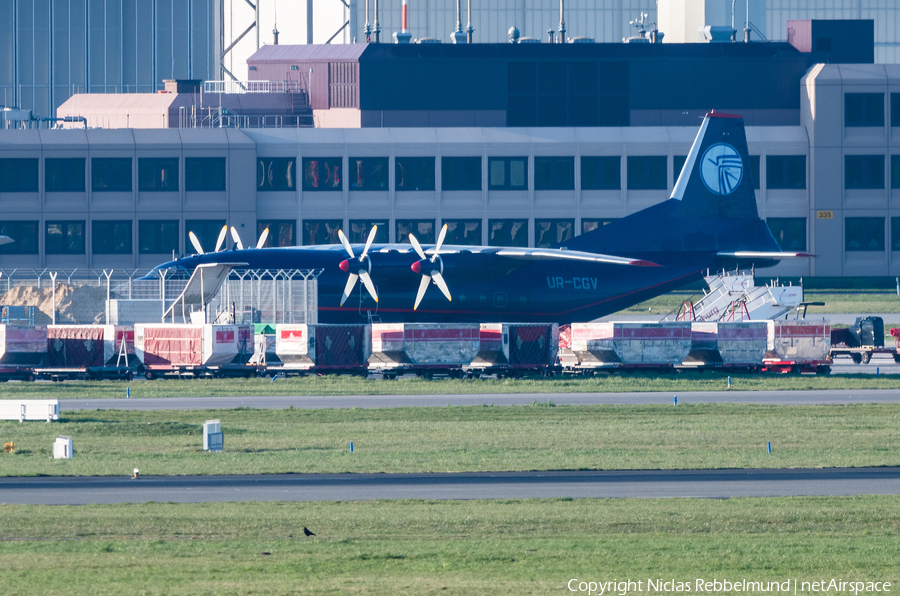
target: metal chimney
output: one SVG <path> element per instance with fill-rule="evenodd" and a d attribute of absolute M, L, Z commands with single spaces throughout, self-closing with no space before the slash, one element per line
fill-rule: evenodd
<path fill-rule="evenodd" d="M 564 20 L 564 0 L 560 0 L 560 19 L 558 29 L 559 33 L 558 38 L 558 43 L 566 43 L 566 28 Z"/>
<path fill-rule="evenodd" d="M 469 44 L 473 43 L 473 33 L 475 29 L 472 25 L 471 8 L 471 0 L 468 0 L 467 4 L 468 6 L 468 22 L 466 30 L 467 36 L 467 43 Z"/>
<path fill-rule="evenodd" d="M 462 44 L 466 43 L 466 33 L 463 31 L 461 23 L 461 0 L 456 0 L 456 29 L 451 34 L 451 41 L 455 44 Z"/>
<path fill-rule="evenodd" d="M 378 18 L 378 0 L 374 0 L 374 12 L 373 35 L 373 40 L 376 44 L 380 42 L 380 26 Z"/>
<path fill-rule="evenodd" d="M 409 44 L 412 37 L 408 30 L 408 6 L 407 4 L 408 0 L 402 0 L 402 28 L 401 32 L 394 32 L 393 37 L 396 44 Z"/>
<path fill-rule="evenodd" d="M 278 45 L 279 43 L 278 39 L 279 33 L 277 29 L 277 24 L 276 24 L 274 29 L 273 30 L 274 41 L 274 45 Z"/>

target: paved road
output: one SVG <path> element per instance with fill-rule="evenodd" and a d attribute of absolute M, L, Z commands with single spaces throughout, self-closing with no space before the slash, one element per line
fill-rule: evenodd
<path fill-rule="evenodd" d="M 677 393 L 679 404 L 698 403 L 728 403 L 790 405 L 871 403 L 900 403 L 900 388 L 892 390 L 759 391 L 666 392 L 644 393 L 553 393 L 507 394 L 433 395 L 280 396 L 110 399 L 60 399 L 61 411 L 107 409 L 130 410 L 185 410 L 226 409 L 245 407 L 268 409 L 299 408 L 355 408 L 434 407 L 492 404 L 500 406 L 519 405 L 550 401 L 558 405 L 622 404 L 627 405 L 672 404 Z"/>
<path fill-rule="evenodd" d="M 15 504 L 71 505 L 99 503 L 142 502 L 311 501 L 393 499 L 468 499 L 590 497 L 638 498 L 683 497 L 709 498 L 824 495 L 900 494 L 900 468 L 721 470 L 571 472 L 522 472 L 435 474 L 376 474 L 144 477 L 134 480 L 124 477 L 76 477 L 0 478 L 0 502 Z"/>

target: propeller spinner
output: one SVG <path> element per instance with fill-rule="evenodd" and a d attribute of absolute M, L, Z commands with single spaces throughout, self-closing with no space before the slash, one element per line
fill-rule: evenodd
<path fill-rule="evenodd" d="M 373 283 L 370 276 L 371 268 L 371 262 L 367 254 L 376 236 L 377 226 L 373 226 L 368 236 L 364 250 L 358 258 L 356 256 L 348 240 L 341 230 L 338 231 L 339 239 L 351 258 L 343 261 L 339 265 L 341 270 L 349 273 L 348 281 L 344 289 L 340 303 L 342 307 L 353 289 L 358 278 L 360 278 L 373 299 L 378 303 L 378 297 Z"/>
<path fill-rule="evenodd" d="M 422 276 L 415 303 L 414 309 L 415 311 L 424 297 L 430 281 L 434 282 L 449 301 L 452 300 L 449 289 L 442 276 L 443 266 L 439 253 L 447 231 L 447 224 L 444 224 L 439 235 L 432 257 L 429 259 L 412 233 L 408 235 L 411 243 L 421 260 L 412 264 L 411 269 Z"/>

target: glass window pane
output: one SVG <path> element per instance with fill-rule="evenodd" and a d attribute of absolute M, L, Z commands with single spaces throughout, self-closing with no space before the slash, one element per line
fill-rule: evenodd
<path fill-rule="evenodd" d="M 317 191 L 342 190 L 342 158 L 338 157 L 330 157 L 326 158 L 303 158 L 303 191 Z"/>
<path fill-rule="evenodd" d="M 862 251 L 879 252 L 885 250 L 884 227 L 884 218 L 872 217 L 847 217 L 845 221 L 845 250 L 849 252 L 854 251 Z"/>
<path fill-rule="evenodd" d="M 801 252 L 807 250 L 806 244 L 806 218 L 768 218 L 767 221 L 769 228 L 782 250 L 789 252 Z"/>
<path fill-rule="evenodd" d="M 389 243 L 389 220 L 350 220 L 350 233 L 348 237 L 351 243 L 366 243 L 369 235 L 373 226 L 377 226 L 376 234 L 373 243 L 384 244 Z"/>
<path fill-rule="evenodd" d="M 288 247 L 296 245 L 296 222 L 293 220 L 270 220 L 266 221 L 260 220 L 257 223 L 256 238 L 242 239 L 248 246 L 255 247 L 261 234 L 268 228 L 269 232 L 265 243 L 262 248 L 277 247 Z"/>
<path fill-rule="evenodd" d="M 47 221 L 45 231 L 45 250 L 46 254 L 85 254 L 84 233 L 84 221 Z"/>
<path fill-rule="evenodd" d="M 33 255 L 38 254 L 38 248 L 39 222 L 35 221 L 8 221 L 4 222 L 0 222 L 0 235 L 5 235 L 12 239 L 12 243 L 0 245 L 0 254 L 15 254 L 24 255 L 29 254 Z"/>
<path fill-rule="evenodd" d="M 141 220 L 138 225 L 139 254 L 161 254 L 180 253 L 178 240 L 179 234 L 179 220 Z"/>
<path fill-rule="evenodd" d="M 595 230 L 616 220 L 614 219 L 582 219 L 582 234 L 590 232 Z"/>
<path fill-rule="evenodd" d="M 501 188 L 504 186 L 506 178 L 506 164 L 504 160 L 500 159 L 489 159 L 490 169 L 490 181 L 489 183 L 491 188 Z"/>
<path fill-rule="evenodd" d="M 138 158 L 139 190 L 143 192 L 174 192 L 179 190 L 178 158 Z"/>
<path fill-rule="evenodd" d="M 435 158 L 431 157 L 399 157 L 395 159 L 395 187 L 397 191 L 414 190 L 435 190 Z"/>
<path fill-rule="evenodd" d="M 129 219 L 124 221 L 96 221 L 92 222 L 92 252 L 96 254 L 132 254 L 132 223 Z"/>
<path fill-rule="evenodd" d="M 481 169 L 482 161 L 480 157 L 442 157 L 442 190 L 446 191 L 459 190 L 482 190 Z"/>
<path fill-rule="evenodd" d="M 220 233 L 225 224 L 225 220 L 185 220 L 185 251 L 194 254 L 195 248 L 190 240 L 190 232 L 193 232 L 199 241 L 204 252 L 210 252 L 214 251 Z M 226 235 L 225 245 L 231 237 Z"/>
<path fill-rule="evenodd" d="M 509 187 L 515 189 L 522 189 L 526 188 L 527 182 L 527 159 L 511 159 L 509 163 L 510 173 Z"/>
<path fill-rule="evenodd" d="M 620 160 L 620 156 L 582 156 L 581 161 L 581 190 L 621 190 Z"/>
<path fill-rule="evenodd" d="M 93 192 L 132 192 L 132 158 L 91 158 L 91 184 Z"/>
<path fill-rule="evenodd" d="M 884 172 L 884 155 L 845 155 L 845 189 L 885 189 Z"/>
<path fill-rule="evenodd" d="M 666 156 L 628 156 L 627 161 L 627 181 L 629 190 L 667 190 L 666 177 L 666 170 L 667 160 Z"/>
<path fill-rule="evenodd" d="M 39 160 L 36 158 L 6 158 L 0 160 L 0 192 L 38 192 L 38 172 Z"/>
<path fill-rule="evenodd" d="M 447 225 L 447 235 L 445 240 L 445 244 L 452 245 L 459 245 L 478 246 L 482 245 L 482 224 L 481 220 L 444 220 L 443 223 Z"/>
<path fill-rule="evenodd" d="M 412 233 L 420 244 L 433 244 L 435 240 L 434 220 L 396 220 L 396 239 L 397 243 L 410 243 L 408 234 Z"/>
<path fill-rule="evenodd" d="M 349 161 L 350 166 L 349 175 L 350 190 L 388 190 L 388 157 L 360 158 L 351 157 Z"/>
<path fill-rule="evenodd" d="M 85 158 L 46 158 L 45 163 L 45 192 L 85 192 Z"/>
<path fill-rule="evenodd" d="M 877 127 L 884 126 L 884 93 L 845 93 L 844 97 L 845 127 Z"/>
<path fill-rule="evenodd" d="M 767 189 L 806 189 L 806 155 L 785 156 L 771 155 L 767 157 Z"/>
<path fill-rule="evenodd" d="M 343 220 L 330 219 L 332 220 L 304 220 L 303 225 L 303 245 L 307 246 L 310 245 L 335 244 L 341 243 L 338 236 L 338 231 L 342 228 Z"/>
<path fill-rule="evenodd" d="M 488 225 L 489 229 L 488 246 L 528 247 L 528 233 L 527 226 L 528 220 L 523 219 L 519 220 L 505 219 L 499 220 L 490 220 Z"/>
<path fill-rule="evenodd" d="M 194 157 L 185 159 L 185 186 L 187 191 L 226 191 L 226 157 Z"/>
<path fill-rule="evenodd" d="M 574 229 L 574 219 L 547 219 L 543 220 L 535 219 L 535 248 L 555 246 L 572 238 Z"/>

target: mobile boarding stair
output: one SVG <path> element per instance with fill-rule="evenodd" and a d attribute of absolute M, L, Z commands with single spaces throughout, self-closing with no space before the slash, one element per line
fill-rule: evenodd
<path fill-rule="evenodd" d="M 704 296 L 696 301 L 690 300 L 684 301 L 679 309 L 664 317 L 661 321 L 686 321 L 711 322 L 776 320 L 809 305 L 803 302 L 803 286 L 784 286 L 775 284 L 760 286 L 755 285 L 753 272 L 723 272 L 719 274 L 705 276 L 705 280 L 709 288 L 709 292 L 704 291 Z"/>

